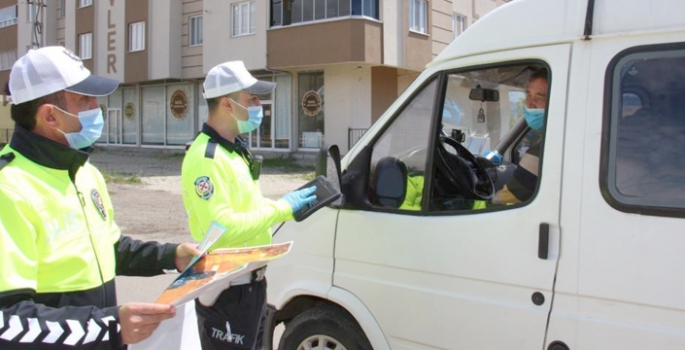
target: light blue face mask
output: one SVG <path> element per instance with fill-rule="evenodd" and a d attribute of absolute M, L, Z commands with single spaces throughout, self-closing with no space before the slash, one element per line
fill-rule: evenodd
<path fill-rule="evenodd" d="M 263 110 L 262 106 L 255 106 L 245 107 L 240 104 L 237 101 L 233 100 L 237 105 L 247 110 L 248 114 L 248 120 L 244 121 L 237 118 L 232 114 L 235 120 L 236 119 L 239 130 L 241 134 L 250 132 L 258 128 L 262 122 L 263 116 Z"/>
<path fill-rule="evenodd" d="M 544 123 L 544 119 L 545 109 L 539 108 L 529 108 L 524 106 L 523 114 L 525 119 L 527 123 L 532 129 L 537 130 L 542 130 Z"/>
<path fill-rule="evenodd" d="M 104 120 L 102 112 L 100 108 L 79 112 L 78 116 L 65 111 L 58 107 L 54 106 L 57 109 L 68 115 L 78 119 L 82 127 L 80 131 L 76 132 L 66 133 L 61 130 L 57 129 L 63 133 L 70 147 L 77 150 L 89 147 L 93 144 L 100 138 L 104 124 Z"/>

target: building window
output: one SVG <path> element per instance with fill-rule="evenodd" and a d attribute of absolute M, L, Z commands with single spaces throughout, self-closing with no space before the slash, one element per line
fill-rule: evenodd
<path fill-rule="evenodd" d="M 13 65 L 17 58 L 17 54 L 16 50 L 12 50 L 14 51 L 10 51 L 2 52 L 0 54 L 0 71 L 6 71 L 11 69 Z"/>
<path fill-rule="evenodd" d="M 682 68 L 685 63 L 685 47 L 653 46 L 628 50 L 614 58 L 607 70 L 606 99 L 609 108 L 605 113 L 604 144 L 602 158 L 601 182 L 604 198 L 614 207 L 622 211 L 639 213 L 643 215 L 657 215 L 683 217 L 685 210 L 685 116 L 682 112 L 683 108 L 682 97 L 685 92 L 682 82 L 685 78 L 685 73 Z"/>
<path fill-rule="evenodd" d="M 92 33 L 86 33 L 78 35 L 79 47 L 79 55 L 82 60 L 92 59 Z"/>
<path fill-rule="evenodd" d="M 18 6 L 15 5 L 11 6 L 0 9 L 0 28 L 6 27 L 8 26 L 17 24 L 17 7 Z"/>
<path fill-rule="evenodd" d="M 94 3 L 93 2 L 92 0 L 79 0 L 79 8 L 88 7 L 86 6 L 90 6 Z"/>
<path fill-rule="evenodd" d="M 145 22 L 138 22 L 129 24 L 129 52 L 134 52 L 141 51 L 145 49 Z"/>
<path fill-rule="evenodd" d="M 271 0 L 271 26 L 277 26 L 288 25 L 296 23 L 316 21 L 333 18 L 355 16 L 361 16 L 375 19 L 379 19 L 378 0 L 293 0 L 289 1 L 279 0 Z"/>
<path fill-rule="evenodd" d="M 233 36 L 237 36 L 251 34 L 255 34 L 255 9 L 256 5 L 254 0 L 249 2 L 246 2 L 232 5 L 233 19 Z"/>
<path fill-rule="evenodd" d="M 410 30 L 416 32 L 427 34 L 427 2 L 424 0 L 410 0 L 409 18 L 410 24 Z"/>
<path fill-rule="evenodd" d="M 190 28 L 189 32 L 190 38 L 190 46 L 197 46 L 203 44 L 203 16 L 195 16 L 190 18 Z"/>
<path fill-rule="evenodd" d="M 461 34 L 466 30 L 467 26 L 467 17 L 456 13 L 453 13 L 452 21 L 453 39 L 460 35 Z"/>
<path fill-rule="evenodd" d="M 64 0 L 60 0 L 59 5 L 58 19 L 59 18 L 65 18 L 66 14 L 66 1 Z"/>
<path fill-rule="evenodd" d="M 34 22 L 36 16 L 38 11 L 38 7 L 34 4 L 27 4 L 27 22 L 30 23 Z"/>

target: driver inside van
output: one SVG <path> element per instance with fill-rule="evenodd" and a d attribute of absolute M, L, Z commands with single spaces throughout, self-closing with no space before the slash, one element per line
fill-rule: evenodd
<path fill-rule="evenodd" d="M 523 116 L 530 128 L 525 137 L 528 141 L 528 148 L 520 156 L 518 166 L 504 186 L 492 197 L 491 204 L 515 204 L 527 201 L 532 197 L 537 187 L 540 161 L 540 153 L 545 114 L 548 98 L 548 75 L 546 69 L 540 69 L 531 74 L 526 90 L 526 96 L 523 108 Z M 421 210 L 421 204 L 424 185 L 424 178 L 422 174 L 411 174 L 407 175 L 407 184 L 405 198 L 402 204 L 398 209 L 403 210 L 417 211 Z M 443 118 L 453 118 L 462 116 L 457 106 L 455 114 L 446 104 L 443 114 Z M 487 202 L 482 200 L 474 200 L 471 209 L 475 210 L 487 208 Z"/>
<path fill-rule="evenodd" d="M 526 98 L 523 110 L 523 115 L 528 125 L 531 129 L 526 136 L 532 140 L 527 151 L 521 155 L 518 165 L 512 176 L 507 182 L 502 189 L 498 191 L 492 199 L 492 203 L 513 204 L 524 202 L 530 199 L 534 194 L 538 181 L 540 160 L 541 140 L 540 134 L 544 126 L 545 111 L 547 106 L 548 96 L 548 77 L 546 69 L 541 69 L 531 75 L 526 91 Z"/>

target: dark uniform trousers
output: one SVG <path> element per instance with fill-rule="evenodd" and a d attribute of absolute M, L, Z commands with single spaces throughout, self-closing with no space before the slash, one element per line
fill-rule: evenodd
<path fill-rule="evenodd" d="M 262 349 L 262 338 L 266 317 L 266 292 L 267 284 L 265 278 L 258 281 L 254 280 L 250 283 L 231 287 L 220 294 L 216 302 L 210 307 L 203 306 L 199 301 L 195 300 L 199 334 L 203 350 L 226 349 Z"/>

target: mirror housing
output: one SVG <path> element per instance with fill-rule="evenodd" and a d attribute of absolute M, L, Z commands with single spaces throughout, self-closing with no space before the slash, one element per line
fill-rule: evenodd
<path fill-rule="evenodd" d="M 499 91 L 492 89 L 483 88 L 479 85 L 474 88 L 470 90 L 469 99 L 484 102 L 495 102 L 499 101 Z"/>

